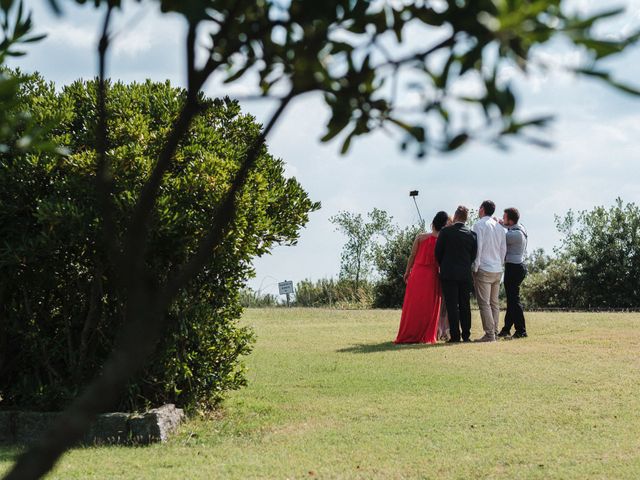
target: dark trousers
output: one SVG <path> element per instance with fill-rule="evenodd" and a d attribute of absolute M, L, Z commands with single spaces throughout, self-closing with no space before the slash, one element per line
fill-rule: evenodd
<path fill-rule="evenodd" d="M 507 301 L 507 307 L 504 326 L 502 330 L 503 333 L 510 333 L 512 326 L 515 326 L 515 332 L 519 334 L 526 334 L 526 327 L 523 306 L 520 299 L 520 286 L 527 274 L 527 270 L 524 264 L 505 263 L 504 285 Z"/>
<path fill-rule="evenodd" d="M 471 281 L 463 281 L 449 280 L 441 279 L 442 289 L 449 320 L 451 341 L 455 341 L 466 340 L 470 339 L 471 320 L 470 295 L 472 288 Z"/>

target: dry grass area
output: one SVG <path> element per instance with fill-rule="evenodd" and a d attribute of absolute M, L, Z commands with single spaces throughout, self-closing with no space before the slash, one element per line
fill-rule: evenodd
<path fill-rule="evenodd" d="M 230 396 L 218 418 L 191 420 L 169 444 L 140 448 L 86 448 L 73 451 L 62 460 L 51 478 L 61 479 L 86 478 L 204 479 L 217 478 L 328 478 L 539 479 L 640 478 L 640 314 L 535 313 L 528 316 L 529 339 L 453 346 L 395 346 L 390 343 L 396 333 L 399 311 L 343 311 L 292 309 L 248 310 L 243 320 L 255 328 L 258 339 L 255 352 L 247 359 L 250 386 Z M 0 473 L 6 469 L 16 452 L 15 448 L 0 449 Z M 480 337 L 480 322 L 475 313 L 473 333 Z"/>

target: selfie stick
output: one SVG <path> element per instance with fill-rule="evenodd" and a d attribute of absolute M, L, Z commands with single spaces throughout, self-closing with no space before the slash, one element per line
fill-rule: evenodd
<path fill-rule="evenodd" d="M 418 190 L 413 190 L 415 191 L 410 191 L 409 195 L 412 197 L 421 223 L 424 223 L 419 208 L 417 204 L 416 197 L 418 196 L 419 192 Z"/>

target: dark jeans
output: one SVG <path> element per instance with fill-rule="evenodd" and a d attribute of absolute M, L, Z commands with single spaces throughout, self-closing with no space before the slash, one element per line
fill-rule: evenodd
<path fill-rule="evenodd" d="M 520 286 L 527 274 L 527 270 L 524 264 L 505 263 L 504 285 L 507 301 L 507 309 L 505 319 L 505 323 L 502 332 L 509 334 L 514 325 L 516 334 L 526 334 L 526 327 L 523 306 L 520 299 Z"/>
<path fill-rule="evenodd" d="M 467 340 L 470 338 L 471 321 L 470 294 L 472 289 L 472 285 L 471 281 L 464 281 L 448 280 L 442 279 L 441 281 L 443 294 L 450 324 L 450 335 L 452 341 L 460 341 L 460 339 Z"/>

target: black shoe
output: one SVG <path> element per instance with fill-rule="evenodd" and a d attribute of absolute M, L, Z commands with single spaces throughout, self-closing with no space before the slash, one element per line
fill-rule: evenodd
<path fill-rule="evenodd" d="M 511 332 L 502 330 L 502 331 L 499 332 L 497 336 L 501 338 L 509 337 Z"/>
<path fill-rule="evenodd" d="M 525 338 L 529 337 L 528 336 L 526 332 L 522 333 L 520 333 L 516 332 L 511 338 L 514 339 Z"/>
<path fill-rule="evenodd" d="M 450 339 L 445 342 L 447 344 L 455 344 L 460 343 L 460 342 L 459 338 L 458 340 L 452 339 Z"/>
<path fill-rule="evenodd" d="M 462 342 L 465 343 L 471 343 L 471 339 L 469 338 L 465 338 L 467 339 L 463 339 Z"/>

